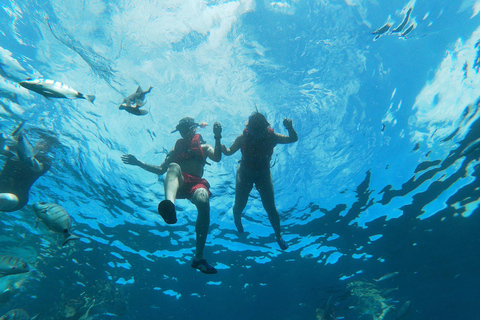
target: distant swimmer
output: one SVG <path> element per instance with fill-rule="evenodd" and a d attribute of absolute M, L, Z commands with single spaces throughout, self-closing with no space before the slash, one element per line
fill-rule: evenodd
<path fill-rule="evenodd" d="M 240 150 L 242 155 L 236 176 L 235 200 L 233 208 L 234 223 L 237 229 L 241 234 L 244 230 L 243 225 L 241 220 L 243 211 L 247 204 L 249 195 L 254 185 L 260 194 L 261 200 L 264 208 L 268 215 L 268 218 L 274 230 L 277 243 L 282 250 L 286 250 L 289 246 L 282 237 L 280 223 L 280 218 L 275 203 L 274 191 L 270 167 L 270 162 L 274 147 L 278 144 L 287 144 L 297 142 L 298 136 L 293 127 L 292 120 L 285 118 L 283 124 L 288 132 L 288 136 L 276 133 L 269 123 L 264 115 L 256 111 L 249 118 L 245 128 L 242 134 L 238 136 L 229 148 L 222 146 L 223 155 L 229 156 Z"/>
<path fill-rule="evenodd" d="M 139 85 L 138 87 L 134 93 L 123 99 L 122 104 L 123 105 L 124 104 L 129 106 L 133 105 L 142 106 L 145 104 L 144 98 L 145 99 L 146 94 L 150 93 L 153 87 L 151 85 L 148 90 L 144 91 L 142 89 Z"/>
<path fill-rule="evenodd" d="M 153 87 L 150 86 L 148 90 L 147 91 L 143 91 L 139 85 L 136 91 L 136 92 L 123 99 L 122 103 L 119 107 L 120 110 L 124 110 L 132 114 L 137 115 L 144 115 L 148 114 L 148 111 L 141 109 L 140 108 L 145 105 L 146 101 L 144 101 L 146 94 L 150 93 Z"/>
<path fill-rule="evenodd" d="M 81 238 L 71 233 L 71 228 L 72 222 L 70 216 L 64 208 L 58 204 L 54 203 L 39 202 L 34 204 L 33 205 L 33 209 L 37 217 L 52 231 L 56 233 L 60 234 L 64 236 L 64 240 L 62 244 L 62 247 L 67 243 L 72 240 L 77 240 Z"/>
<path fill-rule="evenodd" d="M 60 82 L 48 79 L 27 79 L 27 80 L 19 82 L 20 85 L 25 88 L 35 92 L 42 95 L 47 98 L 55 98 L 78 99 L 84 99 L 89 101 L 93 103 L 95 99 L 95 95 L 85 95 L 72 88 L 67 85 Z"/>
<path fill-rule="evenodd" d="M 34 148 L 26 136 L 23 131 L 23 122 L 14 132 L 11 138 L 7 139 L 5 135 L 0 135 L 0 154 L 4 155 L 6 159 L 2 172 L 0 174 L 0 212 L 9 212 L 18 210 L 25 206 L 28 202 L 29 196 L 29 190 L 36 180 L 48 171 L 52 165 L 50 165 L 51 159 L 45 155 L 50 146 L 50 142 L 46 141 L 39 144 L 37 148 Z"/>
<path fill-rule="evenodd" d="M 215 147 L 205 143 L 200 135 L 195 132 L 199 124 L 190 117 L 185 117 L 180 120 L 173 133 L 178 131 L 182 138 L 176 141 L 174 148 L 168 153 L 163 163 L 159 166 L 152 165 L 141 162 L 134 156 L 130 154 L 123 155 L 121 159 L 126 164 L 137 166 L 145 170 L 158 175 L 166 174 L 164 183 L 165 199 L 158 204 L 158 212 L 167 224 L 175 224 L 177 220 L 175 205 L 176 199 L 188 199 L 196 206 L 198 213 L 195 229 L 196 235 L 196 253 L 190 266 L 207 274 L 217 273 L 216 269 L 208 263 L 203 257 L 210 221 L 210 199 L 211 195 L 209 182 L 202 178 L 207 158 L 219 163 L 222 156 L 221 134 L 222 128 L 219 122 L 214 123 L 213 130 L 215 141 Z"/>
<path fill-rule="evenodd" d="M 394 33 L 398 33 L 402 31 L 403 29 L 407 24 L 410 18 L 411 13 L 413 9 L 413 7 L 410 7 L 407 12 L 403 20 L 400 24 L 400 25 L 395 28 L 390 32 Z"/>

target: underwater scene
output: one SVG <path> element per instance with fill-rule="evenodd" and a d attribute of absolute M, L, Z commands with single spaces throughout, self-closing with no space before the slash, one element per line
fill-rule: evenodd
<path fill-rule="evenodd" d="M 283 0 L 44 0 L 0 0 L 0 319 L 194 319 L 361 320 L 477 319 L 480 282 L 480 107 L 480 1 L 476 0 Z"/>

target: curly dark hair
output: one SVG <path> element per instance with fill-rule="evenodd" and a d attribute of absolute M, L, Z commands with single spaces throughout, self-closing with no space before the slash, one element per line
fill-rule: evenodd
<path fill-rule="evenodd" d="M 250 128 L 261 129 L 265 129 L 270 126 L 270 124 L 267 120 L 265 116 L 261 113 L 257 111 L 250 115 L 247 125 Z"/>

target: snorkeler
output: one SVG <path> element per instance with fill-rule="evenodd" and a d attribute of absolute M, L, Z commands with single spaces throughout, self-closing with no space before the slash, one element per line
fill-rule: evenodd
<path fill-rule="evenodd" d="M 234 221 L 237 229 L 241 234 L 244 230 L 241 220 L 242 213 L 247 203 L 249 195 L 252 190 L 254 183 L 261 196 L 262 203 L 274 230 L 277 242 L 282 250 L 286 250 L 288 245 L 281 235 L 279 214 L 276 208 L 275 204 L 273 184 L 270 169 L 270 162 L 274 147 L 278 144 L 286 144 L 298 141 L 298 136 L 292 125 L 292 120 L 285 118 L 283 123 L 289 134 L 288 136 L 282 135 L 274 132 L 264 115 L 256 111 L 249 118 L 246 127 L 241 135 L 237 137 L 229 149 L 222 145 L 222 152 L 228 156 L 234 154 L 236 151 L 241 150 L 242 156 L 239 167 L 237 171 L 236 182 L 235 202 L 233 208 Z"/>
<path fill-rule="evenodd" d="M 10 212 L 18 210 L 25 206 L 28 202 L 29 196 L 29 190 L 36 180 L 50 169 L 50 158 L 45 155 L 49 148 L 49 146 L 45 141 L 38 145 L 36 150 L 31 144 L 27 137 L 23 132 L 23 121 L 12 134 L 12 138 L 7 138 L 2 132 L 0 135 L 0 154 L 7 157 L 2 171 L 0 174 L 0 211 L 5 212 Z"/>
<path fill-rule="evenodd" d="M 173 132 L 179 131 L 182 137 L 176 143 L 174 147 L 167 155 L 163 163 L 159 166 L 150 165 L 139 161 L 135 156 L 128 154 L 122 156 L 122 161 L 127 164 L 138 166 L 147 171 L 160 175 L 166 173 L 164 185 L 166 199 L 160 202 L 158 206 L 158 212 L 167 224 L 175 224 L 177 220 L 174 203 L 176 199 L 188 199 L 197 207 L 198 213 L 196 224 L 196 251 L 191 266 L 204 273 L 211 274 L 217 273 L 216 269 L 203 258 L 203 254 L 210 222 L 210 208 L 209 199 L 211 195 L 208 182 L 202 178 L 207 157 L 216 162 L 221 160 L 222 152 L 220 143 L 222 128 L 220 123 L 216 122 L 213 128 L 215 139 L 215 148 L 205 143 L 200 135 L 195 132 L 199 124 L 195 123 L 193 118 L 186 117 L 181 119 Z"/>

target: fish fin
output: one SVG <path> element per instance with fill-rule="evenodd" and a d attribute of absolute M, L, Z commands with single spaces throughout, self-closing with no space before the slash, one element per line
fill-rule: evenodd
<path fill-rule="evenodd" d="M 154 86 L 150 86 L 149 88 L 145 93 L 145 94 L 150 93 L 153 87 Z"/>
<path fill-rule="evenodd" d="M 143 109 L 137 109 L 138 111 L 137 110 L 137 115 L 142 116 L 148 114 L 148 111 L 147 111 Z"/>
<path fill-rule="evenodd" d="M 136 93 L 141 93 L 142 91 L 141 87 L 139 85 L 136 90 Z"/>
<path fill-rule="evenodd" d="M 80 237 L 73 234 L 71 234 L 69 233 L 67 237 L 64 240 L 62 244 L 62 247 L 70 241 L 72 240 L 76 240 L 80 239 Z"/>
<path fill-rule="evenodd" d="M 92 103 L 94 103 L 95 97 L 95 95 L 83 95 L 83 99 L 84 98 Z"/>
<path fill-rule="evenodd" d="M 122 110 L 126 109 L 126 105 L 125 104 L 121 104 L 119 107 L 119 110 Z"/>

